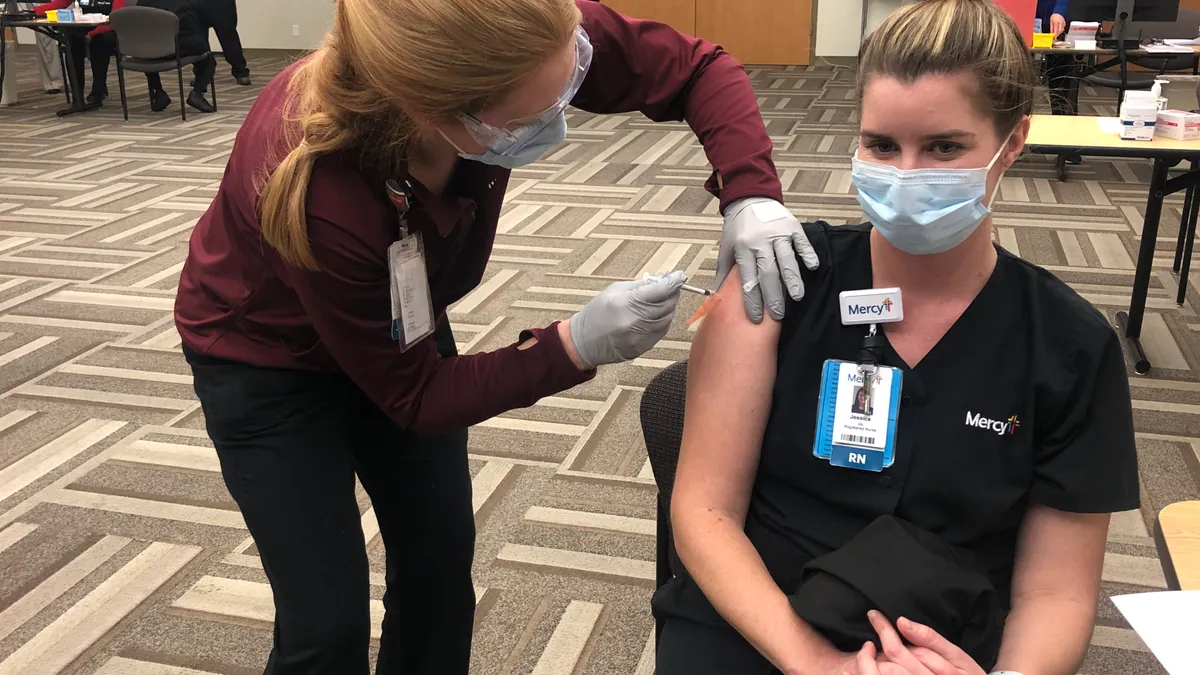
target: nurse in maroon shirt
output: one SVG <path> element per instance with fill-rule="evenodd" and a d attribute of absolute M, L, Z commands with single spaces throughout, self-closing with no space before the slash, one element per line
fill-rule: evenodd
<path fill-rule="evenodd" d="M 785 295 L 802 296 L 797 258 L 817 264 L 801 228 L 785 209 L 754 92 L 740 65 L 718 47 L 654 22 L 635 21 L 588 0 L 340 0 L 333 29 L 321 49 L 290 67 L 266 87 L 244 121 L 215 201 L 196 225 L 178 292 L 176 320 L 224 477 L 254 539 L 275 597 L 275 637 L 266 673 L 364 675 L 369 669 L 370 581 L 355 485 L 356 475 L 370 496 L 387 552 L 385 608 L 377 673 L 457 675 L 468 671 L 475 599 L 471 576 L 474 528 L 466 427 L 581 383 L 600 365 L 635 358 L 664 336 L 674 314 L 682 273 L 613 284 L 568 321 L 522 331 L 512 346 L 458 357 L 444 310 L 480 283 L 491 252 L 511 168 L 530 163 L 564 139 L 566 105 L 603 114 L 638 110 L 653 120 L 686 120 L 699 138 L 715 171 L 706 186 L 719 200 L 726 222 L 717 283 L 737 263 L 750 318 L 781 314 Z"/>

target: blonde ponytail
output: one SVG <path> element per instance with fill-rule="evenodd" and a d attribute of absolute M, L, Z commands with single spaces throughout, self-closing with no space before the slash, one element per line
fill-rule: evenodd
<path fill-rule="evenodd" d="M 364 172 L 383 180 L 400 171 L 418 129 L 410 114 L 437 124 L 453 119 L 458 112 L 476 112 L 501 99 L 546 60 L 570 42 L 581 15 L 573 0 L 338 0 L 333 28 L 320 48 L 294 73 L 285 110 L 284 148 L 292 148 L 260 176 L 258 209 L 263 237 L 288 263 L 310 269 L 319 268 L 307 235 L 306 206 L 309 183 L 320 155 L 346 150 L 354 151 Z"/>

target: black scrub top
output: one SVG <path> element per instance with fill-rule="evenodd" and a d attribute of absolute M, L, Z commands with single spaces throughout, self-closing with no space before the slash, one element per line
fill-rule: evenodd
<path fill-rule="evenodd" d="M 886 344 L 882 362 L 904 371 L 894 465 L 878 473 L 836 467 L 812 455 L 822 366 L 826 359 L 855 360 L 868 327 L 841 325 L 838 293 L 871 288 L 870 225 L 834 227 L 820 221 L 803 226 L 822 261 L 817 272 L 806 275 L 806 297 L 788 305 L 778 348 L 777 377 L 745 530 L 784 593 L 795 590 L 804 563 L 839 548 L 881 514 L 901 517 L 972 553 L 980 570 L 991 578 L 1003 606 L 1008 608 L 1018 529 L 1031 502 L 1068 512 L 1107 514 L 1139 507 L 1139 484 L 1128 379 L 1118 338 L 1103 315 L 1052 274 L 999 248 L 996 268 L 978 295 L 935 347 L 912 369 Z M 655 594 L 655 613 L 719 625 L 723 623 L 685 572 Z"/>

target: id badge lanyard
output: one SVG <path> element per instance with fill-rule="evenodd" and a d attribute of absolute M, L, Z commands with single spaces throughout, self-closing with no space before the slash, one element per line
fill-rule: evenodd
<path fill-rule="evenodd" d="M 878 324 L 901 321 L 904 317 L 899 287 L 842 292 L 839 298 L 843 325 L 864 325 L 865 333 L 858 357 L 855 361 L 831 359 L 824 362 L 818 403 L 817 430 L 814 440 L 814 455 L 839 467 L 878 472 L 893 465 L 903 371 L 881 364 L 885 337 L 879 331 Z"/>
<path fill-rule="evenodd" d="M 388 247 L 388 261 L 391 305 L 391 337 L 398 342 L 401 352 L 407 351 L 410 347 L 433 334 L 435 325 L 425 254 L 421 232 L 409 232 L 407 217 L 412 205 L 412 186 L 406 179 L 403 183 L 390 179 L 386 183 L 387 194 L 397 210 L 399 222 L 399 239 Z"/>

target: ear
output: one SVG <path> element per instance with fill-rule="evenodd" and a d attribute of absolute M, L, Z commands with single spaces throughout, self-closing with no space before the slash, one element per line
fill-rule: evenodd
<path fill-rule="evenodd" d="M 1031 126 L 1031 116 L 1024 116 L 1018 123 L 1009 139 L 1003 156 L 1005 169 L 1010 168 L 1015 162 L 1023 150 L 1027 140 Z"/>

